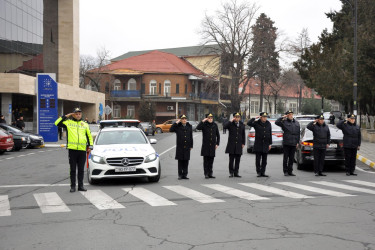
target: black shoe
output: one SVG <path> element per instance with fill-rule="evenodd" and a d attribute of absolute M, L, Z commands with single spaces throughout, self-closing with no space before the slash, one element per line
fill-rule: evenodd
<path fill-rule="evenodd" d="M 70 191 L 71 193 L 76 191 L 76 188 L 75 187 L 71 187 Z"/>
<path fill-rule="evenodd" d="M 233 172 L 232 174 L 230 174 L 229 178 L 233 178 L 234 176 Z"/>
<path fill-rule="evenodd" d="M 207 175 L 205 175 L 205 179 L 209 179 L 209 176 Z"/>
<path fill-rule="evenodd" d="M 261 174 L 261 177 L 269 177 L 269 176 L 265 174 Z"/>
<path fill-rule="evenodd" d="M 217 178 L 215 176 L 211 175 L 207 176 L 210 178 Z"/>
<path fill-rule="evenodd" d="M 351 175 L 348 171 L 346 174 L 346 176 L 350 176 Z"/>
<path fill-rule="evenodd" d="M 297 176 L 291 172 L 287 174 L 290 176 Z"/>
<path fill-rule="evenodd" d="M 320 172 L 318 175 L 321 176 L 326 176 L 326 175 Z"/>
<path fill-rule="evenodd" d="M 190 179 L 186 176 L 182 176 L 182 179 Z"/>
<path fill-rule="evenodd" d="M 350 175 L 356 176 L 358 175 L 354 173 L 350 173 Z"/>
<path fill-rule="evenodd" d="M 315 173 L 315 177 L 316 175 L 318 178 L 319 174 L 320 173 Z"/>
<path fill-rule="evenodd" d="M 234 174 L 234 177 L 241 178 L 241 176 L 237 174 Z"/>
<path fill-rule="evenodd" d="M 83 187 L 78 187 L 78 191 L 81 191 L 86 192 L 88 190 L 82 186 Z"/>

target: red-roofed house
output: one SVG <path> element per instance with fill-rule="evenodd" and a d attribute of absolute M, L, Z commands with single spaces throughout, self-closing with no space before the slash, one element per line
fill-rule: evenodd
<path fill-rule="evenodd" d="M 105 75 L 101 79 L 101 84 L 100 91 L 106 93 L 106 104 L 112 107 L 114 114 L 108 118 L 123 118 L 128 117 L 138 118 L 138 112 L 141 100 L 145 100 L 156 103 L 156 115 L 157 123 L 174 118 L 180 114 L 186 114 L 189 120 L 199 120 L 203 118 L 205 113 L 216 111 L 217 97 L 217 82 L 213 78 L 208 76 L 188 62 L 188 61 L 173 54 L 159 51 L 152 51 L 143 54 L 130 57 L 107 65 L 100 69 L 100 73 Z M 89 84 L 89 79 L 86 79 L 86 83 Z M 95 70 L 88 72 L 94 74 Z M 209 88 L 211 93 L 207 93 Z"/>

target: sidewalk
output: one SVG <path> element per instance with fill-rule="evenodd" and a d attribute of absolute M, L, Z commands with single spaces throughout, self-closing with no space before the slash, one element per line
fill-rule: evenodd
<path fill-rule="evenodd" d="M 357 153 L 357 159 L 361 161 L 371 167 L 375 169 L 375 143 L 368 142 L 364 141 L 362 141 L 360 149 Z"/>
<path fill-rule="evenodd" d="M 64 138 L 61 140 L 56 141 L 58 142 L 46 142 L 42 147 L 41 145 L 41 149 L 43 147 L 52 147 L 56 148 L 60 147 L 62 148 L 66 147 L 66 138 L 62 137 Z"/>

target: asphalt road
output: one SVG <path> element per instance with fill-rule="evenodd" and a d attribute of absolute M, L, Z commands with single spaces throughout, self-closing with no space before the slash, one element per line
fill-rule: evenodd
<path fill-rule="evenodd" d="M 315 177 L 312 171 L 295 171 L 296 177 L 284 177 L 282 171 L 282 154 L 272 152 L 268 158 L 267 173 L 271 178 L 257 178 L 254 164 L 255 156 L 245 152 L 241 159 L 240 172 L 241 178 L 228 178 L 228 156 L 224 153 L 228 135 L 222 135 L 222 143 L 218 149 L 214 165 L 215 179 L 203 179 L 203 160 L 200 155 L 201 143 L 201 133 L 194 133 L 194 147 L 189 167 L 189 180 L 177 180 L 177 163 L 174 159 L 175 136 L 171 134 L 155 135 L 158 142 L 154 147 L 161 156 L 162 174 L 160 182 L 151 184 L 142 179 L 110 180 L 94 186 L 87 185 L 88 193 L 69 193 L 69 172 L 66 149 L 54 148 L 34 149 L 0 155 L 0 249 L 289 249 L 375 249 L 375 174 L 364 165 L 357 164 L 366 171 L 357 170 L 358 176 L 347 177 L 341 166 L 332 166 L 327 172 L 328 177 Z M 44 198 L 60 202 L 55 207 L 46 208 L 37 203 Z M 103 198 L 100 204 L 95 203 L 91 197 L 95 194 Z M 144 196 L 145 192 L 153 192 L 154 196 Z"/>

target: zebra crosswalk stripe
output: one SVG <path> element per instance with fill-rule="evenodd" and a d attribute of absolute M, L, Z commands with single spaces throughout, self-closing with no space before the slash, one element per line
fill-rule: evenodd
<path fill-rule="evenodd" d="M 4 195 L 0 196 L 0 216 L 10 216 L 11 214 L 10 206 L 9 202 L 8 195 Z"/>
<path fill-rule="evenodd" d="M 345 180 L 345 182 L 348 182 L 361 185 L 372 187 L 375 187 L 375 183 L 371 182 L 362 181 L 358 180 Z"/>
<path fill-rule="evenodd" d="M 268 186 L 255 183 L 240 183 L 238 184 L 243 185 L 252 188 L 267 192 L 276 194 L 282 196 L 290 198 L 298 199 L 313 198 L 315 198 L 314 197 L 301 194 L 293 192 L 280 189 Z"/>
<path fill-rule="evenodd" d="M 356 196 L 354 195 L 348 194 L 340 192 L 324 189 L 311 186 L 305 185 L 289 182 L 274 182 L 277 184 L 288 186 L 295 188 L 313 192 L 318 193 L 324 194 L 330 196 L 341 197 L 345 197 Z"/>
<path fill-rule="evenodd" d="M 65 212 L 69 212 L 71 211 L 56 192 L 51 192 L 49 193 L 36 193 L 35 192 L 34 197 L 40 208 L 42 212 L 43 213 L 48 213 Z"/>
<path fill-rule="evenodd" d="M 361 192 L 371 194 L 375 194 L 375 190 L 373 190 L 365 188 L 356 187 L 344 184 L 333 183 L 324 181 L 310 181 L 313 183 L 327 186 L 332 187 L 348 190 Z"/>
<path fill-rule="evenodd" d="M 137 188 L 123 188 L 124 191 L 142 200 L 152 206 L 165 206 L 176 205 L 176 204 L 146 189 L 139 187 L 135 187 Z"/>
<path fill-rule="evenodd" d="M 102 191 L 100 190 L 89 190 L 85 192 L 81 192 L 81 194 L 85 197 L 94 205 L 100 210 L 114 209 L 118 209 L 125 208 L 122 204 L 119 203 L 115 200 Z"/>
<path fill-rule="evenodd" d="M 237 189 L 233 188 L 218 184 L 203 184 L 203 186 L 213 189 L 217 191 L 221 192 L 234 196 L 238 197 L 242 199 L 251 200 L 267 200 L 270 198 L 263 197 L 250 193 Z"/>
<path fill-rule="evenodd" d="M 163 186 L 163 187 L 181 195 L 192 199 L 197 201 L 201 203 L 210 203 L 225 202 L 224 200 L 218 199 L 215 198 L 204 194 L 199 192 L 192 189 L 181 186 L 175 185 L 177 186 Z"/>

